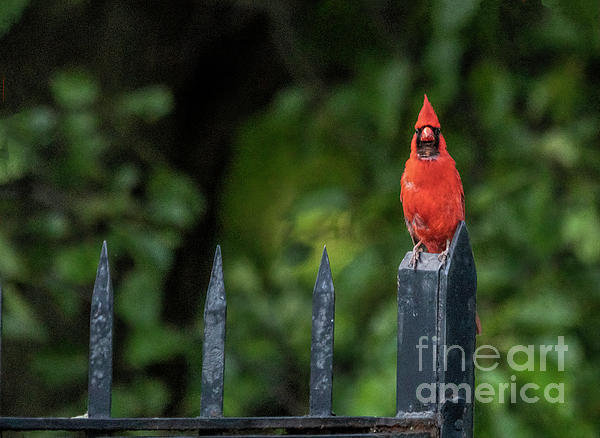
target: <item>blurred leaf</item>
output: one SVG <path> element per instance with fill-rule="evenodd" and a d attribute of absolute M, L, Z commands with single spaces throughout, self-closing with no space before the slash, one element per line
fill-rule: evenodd
<path fill-rule="evenodd" d="M 84 71 L 72 70 L 74 71 L 63 71 L 55 74 L 51 82 L 51 87 L 54 97 L 58 104 L 67 109 L 76 110 L 89 106 L 95 102 L 99 96 L 100 90 L 96 80 L 92 75 Z"/>
<path fill-rule="evenodd" d="M 584 263 L 594 263 L 600 260 L 600 218 L 596 209 L 588 208 L 590 209 L 572 211 L 567 213 L 563 228 L 563 237 L 574 249 L 576 256 Z"/>
<path fill-rule="evenodd" d="M 32 218 L 30 220 L 31 229 L 42 236 L 52 239 L 58 239 L 66 236 L 69 231 L 69 224 L 67 219 L 64 214 L 54 211 L 46 214 L 40 217 Z"/>
<path fill-rule="evenodd" d="M 436 2 L 435 6 L 432 8 L 434 16 L 434 21 L 433 30 L 443 35 L 452 33 L 457 31 L 467 24 L 468 20 L 473 16 L 482 1 L 480 0 L 441 0 Z"/>
<path fill-rule="evenodd" d="M 101 246 L 92 244 L 84 244 L 86 245 L 68 247 L 58 251 L 55 261 L 55 268 L 59 276 L 66 281 L 81 285 L 93 285 L 100 255 Z"/>
<path fill-rule="evenodd" d="M 32 307 L 12 284 L 2 284 L 4 304 L 3 307 L 3 333 L 7 338 L 12 339 L 33 342 L 40 342 L 46 340 L 48 334 L 46 328 L 35 313 Z"/>
<path fill-rule="evenodd" d="M 518 298 L 509 303 L 507 308 L 502 313 L 505 318 L 518 324 L 545 327 L 549 330 L 568 327 L 575 324 L 577 320 L 577 308 L 573 302 L 568 298 L 562 296 L 555 292 L 547 291 L 539 291 L 534 297 L 530 297 L 525 303 Z"/>
<path fill-rule="evenodd" d="M 534 84 L 528 104 L 530 113 L 538 120 L 547 113 L 557 122 L 563 122 L 571 117 L 582 97 L 580 94 L 582 75 L 582 68 L 577 61 L 570 60 L 559 65 Z"/>
<path fill-rule="evenodd" d="M 550 158 L 567 167 L 572 167 L 577 163 L 580 153 L 573 141 L 570 133 L 558 130 L 553 132 L 548 133 L 541 141 L 542 153 Z"/>
<path fill-rule="evenodd" d="M 152 218 L 157 222 L 180 227 L 185 227 L 190 225 L 197 219 L 199 214 L 204 210 L 204 204 L 203 199 L 194 184 L 192 180 L 183 175 L 170 170 L 166 168 L 159 168 L 155 170 L 150 178 L 147 195 L 149 200 L 149 210 Z"/>
<path fill-rule="evenodd" d="M 150 270 L 143 271 L 135 271 L 126 276 L 123 280 L 116 298 L 117 304 L 118 314 L 132 326 L 138 329 L 151 326 L 160 318 L 162 281 L 160 277 L 156 275 L 156 271 Z"/>
<path fill-rule="evenodd" d="M 125 358 L 127 362 L 131 367 L 139 369 L 152 364 L 164 362 L 183 352 L 190 346 L 190 342 L 180 333 L 168 327 L 157 325 L 153 325 L 150 327 L 137 327 L 126 341 L 125 352 Z"/>
<path fill-rule="evenodd" d="M 19 20 L 24 10 L 29 3 L 29 0 L 4 0 L 1 8 L 0 9 L 0 36 L 3 36 L 11 27 L 15 23 Z"/>
<path fill-rule="evenodd" d="M 124 385 L 118 384 L 113 388 L 112 401 L 112 415 L 115 417 L 145 417 L 159 416 L 162 411 L 169 401 L 169 394 L 167 389 L 163 382 L 155 379 L 136 379 L 129 385 Z"/>
<path fill-rule="evenodd" d="M 6 235 L 0 231 L 0 248 L 2 248 L 2 257 L 0 257 L 0 274 L 5 278 L 18 277 L 23 271 L 23 262 L 19 256 L 12 242 L 8 239 Z"/>
<path fill-rule="evenodd" d="M 42 376 L 45 383 L 50 387 L 66 389 L 75 385 L 80 385 L 84 382 L 87 382 L 88 363 L 88 359 L 87 355 L 72 352 L 67 349 L 62 351 L 57 351 L 41 353 L 36 356 L 32 364 L 34 371 Z"/>
<path fill-rule="evenodd" d="M 492 61 L 484 61 L 472 70 L 470 81 L 473 91 L 473 100 L 478 109 L 478 115 L 486 124 L 489 128 L 502 129 L 506 114 L 510 111 L 514 95 L 514 88 L 509 73 L 501 66 L 496 64 Z"/>
<path fill-rule="evenodd" d="M 459 67 L 462 55 L 462 46 L 456 38 L 448 37 L 432 41 L 427 49 L 426 56 L 427 72 L 431 76 L 432 82 L 436 85 L 428 90 L 429 96 L 439 110 L 441 104 L 449 102 L 455 97 L 459 87 Z M 444 112 L 439 112 L 442 117 Z"/>
<path fill-rule="evenodd" d="M 173 261 L 173 250 L 179 243 L 180 237 L 177 233 L 162 232 L 152 229 L 147 223 L 145 227 L 140 227 L 130 223 L 123 223 L 119 228 L 115 230 L 115 238 L 123 248 L 127 248 L 130 255 L 140 268 L 163 272 L 170 268 Z"/>
<path fill-rule="evenodd" d="M 128 163 L 129 164 L 123 164 L 117 171 L 114 176 L 112 183 L 114 191 L 129 192 L 135 188 L 140 182 L 140 172 L 138 168 L 133 165 Z"/>
<path fill-rule="evenodd" d="M 148 123 L 154 122 L 162 118 L 171 112 L 173 108 L 174 102 L 172 94 L 168 88 L 160 85 L 154 85 L 132 91 L 123 96 L 119 105 L 119 111 L 125 116 L 136 116 Z"/>
<path fill-rule="evenodd" d="M 9 123 L 0 123 L 0 183 L 4 183 L 21 178 L 25 175 L 29 167 L 28 158 L 28 149 L 26 145 L 18 142 L 12 135 L 9 130 Z"/>

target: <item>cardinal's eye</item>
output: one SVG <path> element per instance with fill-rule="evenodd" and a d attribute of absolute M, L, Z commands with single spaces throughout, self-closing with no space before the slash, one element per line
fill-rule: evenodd
<path fill-rule="evenodd" d="M 435 128 L 433 129 L 436 136 L 440 134 L 441 131 L 440 128 Z"/>
<path fill-rule="evenodd" d="M 419 129 L 415 129 L 415 132 L 418 136 L 420 132 Z"/>

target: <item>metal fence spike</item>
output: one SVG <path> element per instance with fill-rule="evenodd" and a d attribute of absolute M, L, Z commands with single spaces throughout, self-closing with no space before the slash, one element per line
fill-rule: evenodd
<path fill-rule="evenodd" d="M 335 294 L 329 260 L 326 247 L 324 247 L 319 269 L 313 292 L 311 357 L 310 392 L 310 402 L 309 415 L 314 416 L 332 416 L 332 391 L 333 369 L 334 321 Z"/>
<path fill-rule="evenodd" d="M 113 292 L 109 266 L 106 241 L 104 241 L 102 248 L 93 291 L 90 318 L 90 342 L 88 380 L 88 414 L 90 418 L 110 418 L 111 406 L 113 344 Z"/>
<path fill-rule="evenodd" d="M 204 316 L 204 332 L 202 374 L 201 417 L 219 417 L 223 415 L 223 395 L 224 381 L 226 318 L 226 299 L 222 266 L 221 247 L 217 245 L 205 303 Z"/>

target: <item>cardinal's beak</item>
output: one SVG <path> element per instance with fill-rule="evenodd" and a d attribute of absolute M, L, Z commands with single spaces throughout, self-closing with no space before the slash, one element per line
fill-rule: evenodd
<path fill-rule="evenodd" d="M 425 126 L 427 127 L 424 127 L 421 133 L 421 137 L 420 138 L 421 142 L 431 142 L 435 141 L 435 136 L 433 130 L 429 126 Z"/>

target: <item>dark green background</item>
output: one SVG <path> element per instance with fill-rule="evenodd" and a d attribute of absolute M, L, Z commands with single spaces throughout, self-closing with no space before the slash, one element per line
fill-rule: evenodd
<path fill-rule="evenodd" d="M 80 415 L 85 411 L 90 297 L 102 240 L 108 240 L 117 312 L 113 416 L 194 416 L 199 413 L 202 309 L 215 244 L 222 244 L 229 307 L 225 407 L 226 416 L 307 414 L 311 295 L 322 247 L 327 243 L 336 289 L 334 411 L 341 415 L 394 415 L 396 335 L 396 268 L 410 245 L 399 200 L 399 182 L 424 92 L 433 104 L 464 184 L 468 225 L 478 271 L 478 307 L 484 330 L 477 343 L 495 345 L 503 355 L 498 369 L 477 373 L 476 380 L 497 385 L 515 375 L 518 383 L 565 383 L 565 404 L 490 403 L 475 406 L 476 435 L 483 437 L 594 437 L 600 429 L 600 341 L 600 143 L 600 16 L 596 0 L 443 0 L 422 2 L 325 0 L 317 1 L 178 1 L 4 0 L 0 5 L 0 73 L 4 80 L 4 98 L 0 107 L 0 273 L 4 288 L 2 371 L 2 415 Z M 515 372 L 506 365 L 506 353 L 514 344 L 553 344 L 563 335 L 568 346 L 565 372 L 557 371 L 556 354 L 549 355 L 548 371 Z"/>

